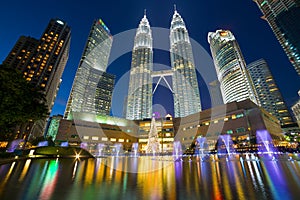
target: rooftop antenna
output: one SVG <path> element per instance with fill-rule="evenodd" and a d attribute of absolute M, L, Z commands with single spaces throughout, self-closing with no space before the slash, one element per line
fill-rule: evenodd
<path fill-rule="evenodd" d="M 174 6 L 174 11 L 177 12 L 176 5 L 175 3 Z"/>
<path fill-rule="evenodd" d="M 144 16 L 146 16 L 146 9 L 144 9 Z"/>

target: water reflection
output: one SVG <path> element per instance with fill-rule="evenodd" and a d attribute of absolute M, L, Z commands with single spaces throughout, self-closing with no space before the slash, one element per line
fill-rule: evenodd
<path fill-rule="evenodd" d="M 41 199 L 45 200 L 56 199 L 174 199 L 295 199 L 299 193 L 300 185 L 300 162 L 283 159 L 270 160 L 242 159 L 238 155 L 228 161 L 224 158 L 211 157 L 202 162 L 195 158 L 190 161 L 186 158 L 178 162 L 171 162 L 166 159 L 152 159 L 148 157 L 116 157 L 81 160 L 65 159 L 46 159 L 26 160 L 0 165 L 0 199 Z"/>

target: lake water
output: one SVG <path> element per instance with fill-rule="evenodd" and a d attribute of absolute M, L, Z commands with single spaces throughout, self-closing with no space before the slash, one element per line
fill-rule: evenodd
<path fill-rule="evenodd" d="M 91 159 L 33 159 L 21 160 L 7 164 L 0 165 L 0 200 L 15 200 L 19 199 L 26 200 L 37 199 L 50 200 L 57 200 L 62 199 L 66 200 L 115 199 L 183 199 L 187 200 L 194 199 L 265 199 L 300 199 L 300 161 L 291 159 L 287 155 L 279 156 L 274 159 L 266 157 L 258 160 L 243 156 L 235 155 L 229 159 L 212 155 L 201 161 L 200 157 L 185 157 L 180 161 L 173 162 L 172 157 L 153 157 L 149 156 L 133 157 L 114 157 Z M 292 156 L 299 159 L 298 155 Z"/>

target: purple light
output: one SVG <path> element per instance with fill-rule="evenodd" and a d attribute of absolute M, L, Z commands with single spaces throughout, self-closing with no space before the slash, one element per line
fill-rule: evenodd
<path fill-rule="evenodd" d="M 162 118 L 161 117 L 159 112 L 154 112 L 153 114 L 155 118 L 156 119 Z"/>
<path fill-rule="evenodd" d="M 38 143 L 38 147 L 41 147 L 48 146 L 48 141 L 42 141 Z"/>
<path fill-rule="evenodd" d="M 62 142 L 60 146 L 63 147 L 68 147 L 69 145 L 69 143 L 67 142 Z"/>
<path fill-rule="evenodd" d="M 82 149 L 86 149 L 87 151 L 88 146 L 86 142 L 82 142 L 80 145 L 80 146 Z"/>
<path fill-rule="evenodd" d="M 257 130 L 256 133 L 256 140 L 258 147 L 259 152 L 264 153 L 271 153 L 276 152 L 276 149 L 273 144 L 272 139 L 268 131 L 266 130 Z"/>
<path fill-rule="evenodd" d="M 235 151 L 234 147 L 233 146 L 233 142 L 230 135 L 220 135 L 218 141 L 218 153 L 222 153 L 227 154 L 234 153 Z"/>
<path fill-rule="evenodd" d="M 13 152 L 18 148 L 20 143 L 25 141 L 22 139 L 16 139 L 18 140 L 13 140 L 6 151 L 11 153 L 12 152 Z"/>

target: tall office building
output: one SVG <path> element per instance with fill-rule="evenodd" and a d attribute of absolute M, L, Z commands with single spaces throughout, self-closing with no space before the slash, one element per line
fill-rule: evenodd
<path fill-rule="evenodd" d="M 267 63 L 264 59 L 260 59 L 247 65 L 247 69 L 250 74 L 252 79 L 262 107 L 271 114 L 277 118 L 280 122 L 281 126 L 292 124 L 293 122 L 292 118 L 285 103 L 274 79 Z"/>
<path fill-rule="evenodd" d="M 296 71 L 300 76 L 300 37 L 299 39 L 300 23 L 299 19 L 300 17 L 300 1 L 298 0 L 254 0 L 260 9 L 263 14 L 262 18 L 266 20 L 270 26 L 289 59 Z"/>
<path fill-rule="evenodd" d="M 179 13 L 175 9 L 171 23 L 170 32 L 170 50 L 171 64 L 173 73 L 173 77 L 172 81 L 173 85 L 174 103 L 174 113 L 175 117 L 184 117 L 191 114 L 201 111 L 201 105 L 198 85 L 193 56 L 192 49 L 187 29 L 183 20 Z"/>
<path fill-rule="evenodd" d="M 239 46 L 234 36 L 230 31 L 226 30 L 218 30 L 215 32 L 208 32 L 208 41 L 210 45 L 211 52 L 216 70 L 221 89 L 222 94 L 224 103 L 227 103 L 235 101 L 241 101 L 247 99 L 249 99 L 258 105 L 260 105 L 259 101 L 250 76 L 246 69 L 246 64 L 243 56 Z"/>
<path fill-rule="evenodd" d="M 291 108 L 295 117 L 299 128 L 300 128 L 300 89 L 298 92 L 299 98 L 297 102 L 291 107 L 293 108 Z"/>
<path fill-rule="evenodd" d="M 57 19 L 51 19 L 47 27 L 39 40 L 29 37 L 21 36 L 3 63 L 17 69 L 23 73 L 25 79 L 31 83 L 36 87 L 41 87 L 45 93 L 46 101 L 50 113 L 53 106 L 61 81 L 62 74 L 68 59 L 69 54 L 71 31 L 69 26 L 61 20 Z M 24 129 L 35 134 L 41 134 L 45 123 L 40 123 L 35 123 L 35 129 L 31 131 L 32 126 Z M 28 135 L 28 133 L 19 133 L 24 135 Z M 38 124 L 41 126 L 38 128 Z"/>
<path fill-rule="evenodd" d="M 134 41 L 134 45 L 132 53 L 132 60 L 131 65 L 129 85 L 127 101 L 126 118 L 132 120 L 136 120 L 148 118 L 152 118 L 152 79 L 151 75 L 153 67 L 153 60 L 152 39 L 152 35 L 149 22 L 145 14 L 140 23 L 138 27 Z"/>
<path fill-rule="evenodd" d="M 54 103 L 57 92 L 61 81 L 61 77 L 68 59 L 70 44 L 70 27 L 64 22 L 58 19 L 51 19 L 41 38 L 39 40 L 29 37 L 21 36 L 3 63 L 17 69 L 22 72 L 27 81 L 30 81 L 34 86 L 42 88 L 45 92 L 48 107 L 50 111 Z"/>
<path fill-rule="evenodd" d="M 107 67 L 108 61 L 113 39 L 108 28 L 101 19 L 94 21 L 89 34 L 74 80 L 72 88 L 66 108 L 65 114 L 65 118 L 71 117 L 70 112 L 90 113 L 98 115 L 109 115 L 110 113 L 112 93 L 114 86 L 115 75 L 110 74 L 105 72 Z"/>

